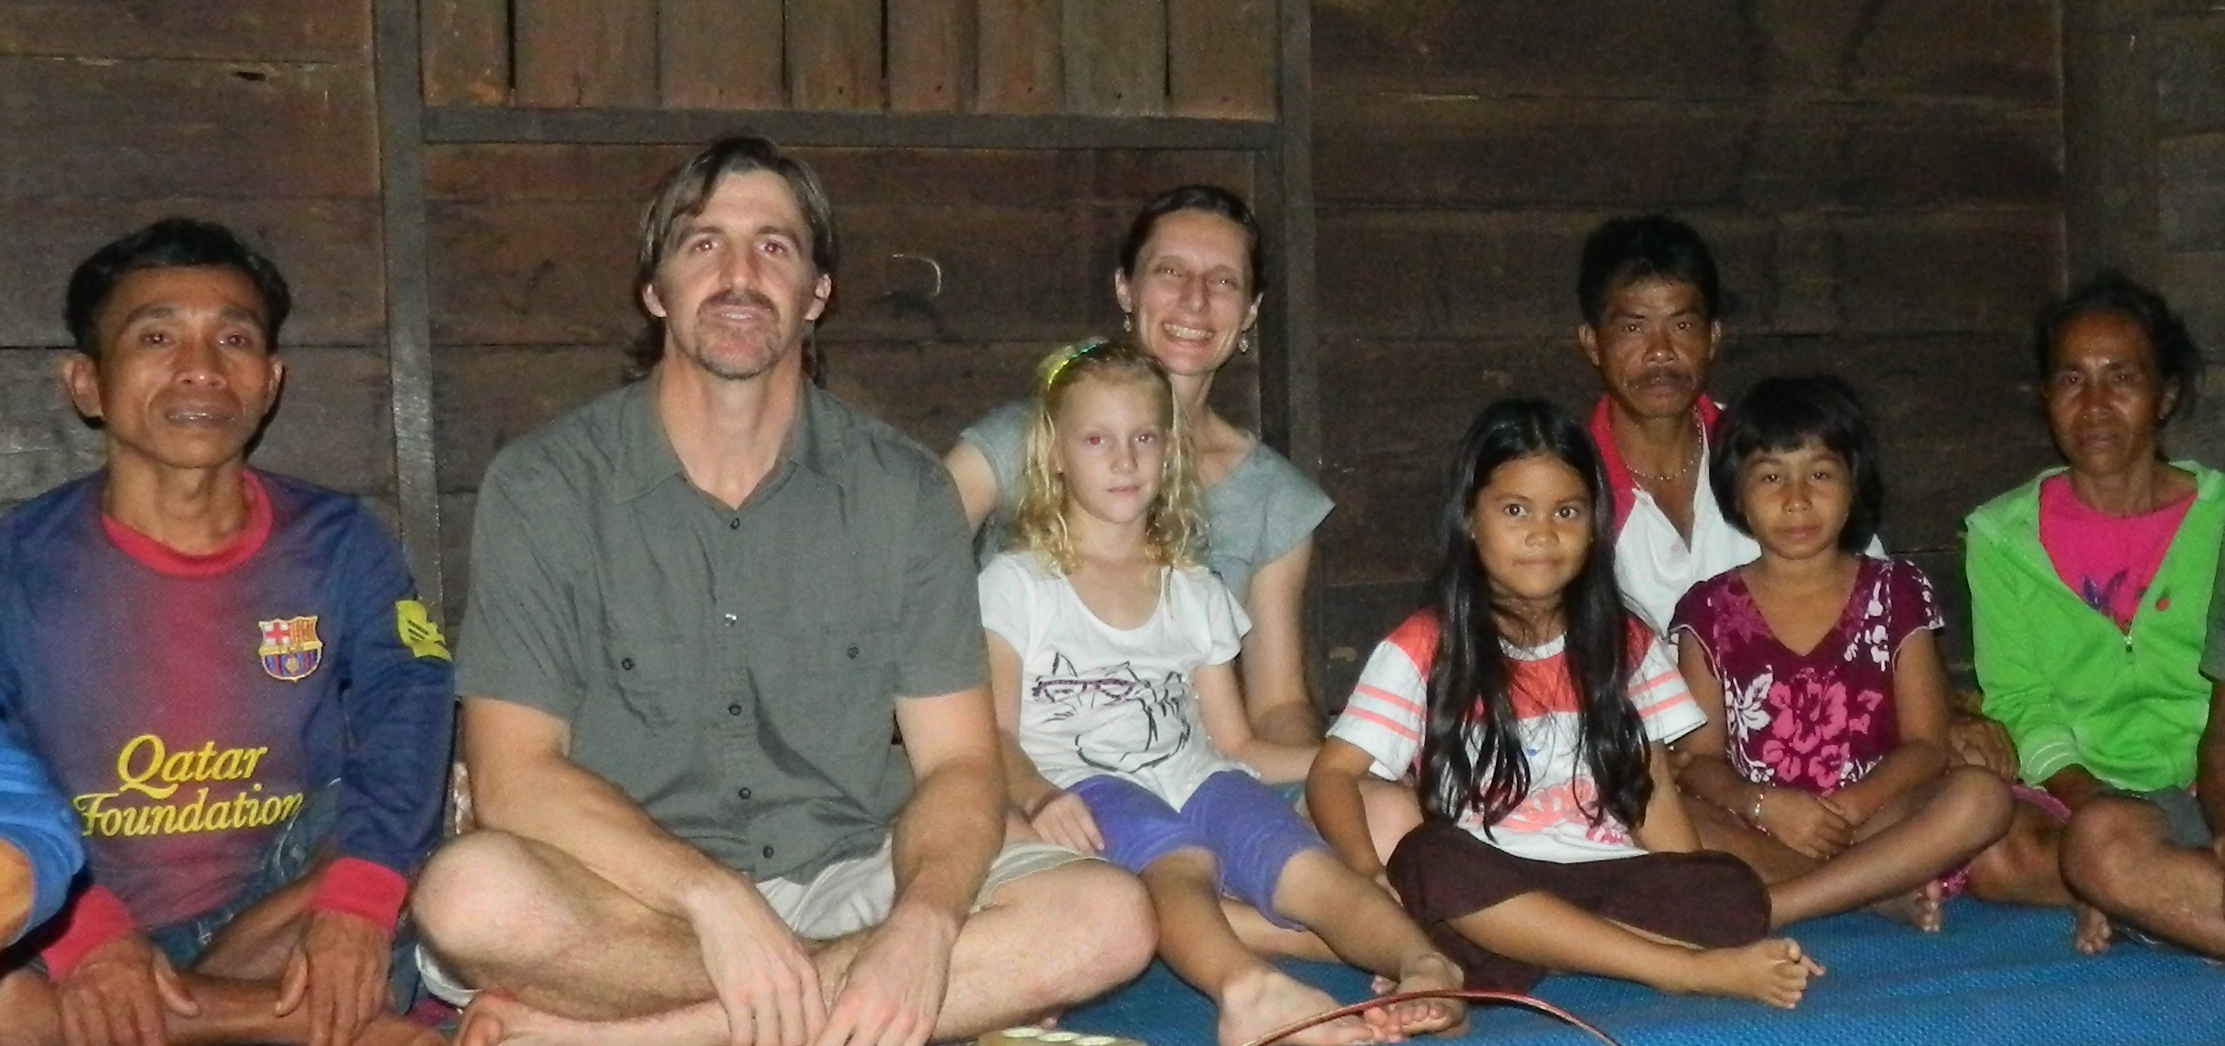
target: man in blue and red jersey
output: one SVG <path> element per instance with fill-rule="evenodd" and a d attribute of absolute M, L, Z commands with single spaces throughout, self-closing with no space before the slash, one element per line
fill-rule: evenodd
<path fill-rule="evenodd" d="M 426 1043 L 438 1040 L 391 1013 L 396 920 L 410 877 L 437 837 L 453 705 L 446 650 L 420 603 L 396 545 L 355 498 L 246 466 L 246 450 L 275 403 L 284 369 L 274 353 L 291 294 L 275 267 L 221 226 L 171 218 L 101 248 L 72 274 L 65 315 L 76 346 L 61 374 L 73 406 L 104 429 L 106 466 L 0 516 L 0 716 L 40 759 L 77 811 L 88 869 L 61 916 L 0 963 L 0 1045 L 141 1046 L 189 1042 Z"/>

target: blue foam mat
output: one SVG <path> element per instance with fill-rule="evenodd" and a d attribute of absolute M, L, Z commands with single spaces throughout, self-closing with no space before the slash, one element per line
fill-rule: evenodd
<path fill-rule="evenodd" d="M 1867 914 L 1847 915 L 1794 927 L 1789 934 L 1829 969 L 1795 1011 L 1777 1011 L 1751 1003 L 1663 995 L 1635 985 L 1582 976 L 1550 977 L 1535 994 L 1576 1014 L 1627 1046 L 1910 1046 L 1937 1043 L 2061 1046 L 2215 1046 L 2225 1045 L 2225 968 L 2190 955 L 2121 941 L 2101 957 L 2080 956 L 2069 946 L 2070 916 L 2066 910 L 2017 908 L 1958 899 L 1948 907 L 1944 932 L 1930 936 Z M 1204 998 L 1156 963 L 1141 979 L 1060 1021 L 1066 1029 L 1124 1036 L 1155 1046 L 1213 1046 L 1213 1010 Z M 1462 1039 L 1428 1041 L 1495 1046 L 1561 1046 L 1595 1041 L 1547 1017 L 1508 1007 L 1488 1007 L 1473 1013 L 1470 1031 Z M 1345 1002 L 1367 997 L 1368 977 L 1342 966 L 1287 961 L 1282 967 Z"/>

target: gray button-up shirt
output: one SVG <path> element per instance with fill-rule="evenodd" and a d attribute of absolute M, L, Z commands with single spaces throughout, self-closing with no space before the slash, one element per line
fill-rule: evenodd
<path fill-rule="evenodd" d="M 936 696 L 985 685 L 984 648 L 968 533 L 956 494 L 939 460 L 896 431 L 809 387 L 777 467 L 736 511 L 692 487 L 654 412 L 652 379 L 609 393 L 503 449 L 489 467 L 477 505 L 469 599 L 457 659 L 458 692 L 533 706 L 570 724 L 572 761 L 615 784 L 666 829 L 751 878 L 807 878 L 832 861 L 869 852 L 884 840 L 911 784 L 908 766 L 891 744 L 894 698 Z"/>

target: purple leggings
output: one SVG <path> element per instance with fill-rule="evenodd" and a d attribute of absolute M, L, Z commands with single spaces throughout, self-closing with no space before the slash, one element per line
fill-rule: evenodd
<path fill-rule="evenodd" d="M 1326 847 L 1325 841 L 1272 789 L 1240 771 L 1222 771 L 1207 778 L 1179 811 L 1151 791 L 1122 777 L 1102 776 L 1085 779 L 1067 790 L 1084 801 L 1105 842 L 1107 860 L 1137 875 L 1158 859 L 1179 850 L 1206 849 L 1216 860 L 1221 891 L 1251 905 L 1280 927 L 1299 928 L 1274 909 L 1274 892 L 1284 868 L 1297 853 Z"/>

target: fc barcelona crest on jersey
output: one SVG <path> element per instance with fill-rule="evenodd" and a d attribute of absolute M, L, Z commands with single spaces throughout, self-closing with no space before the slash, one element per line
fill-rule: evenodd
<path fill-rule="evenodd" d="M 321 665 L 323 645 L 317 634 L 317 616 L 260 621 L 261 643 L 259 650 L 262 666 L 268 675 L 278 680 L 290 682 L 301 680 L 315 671 Z"/>

